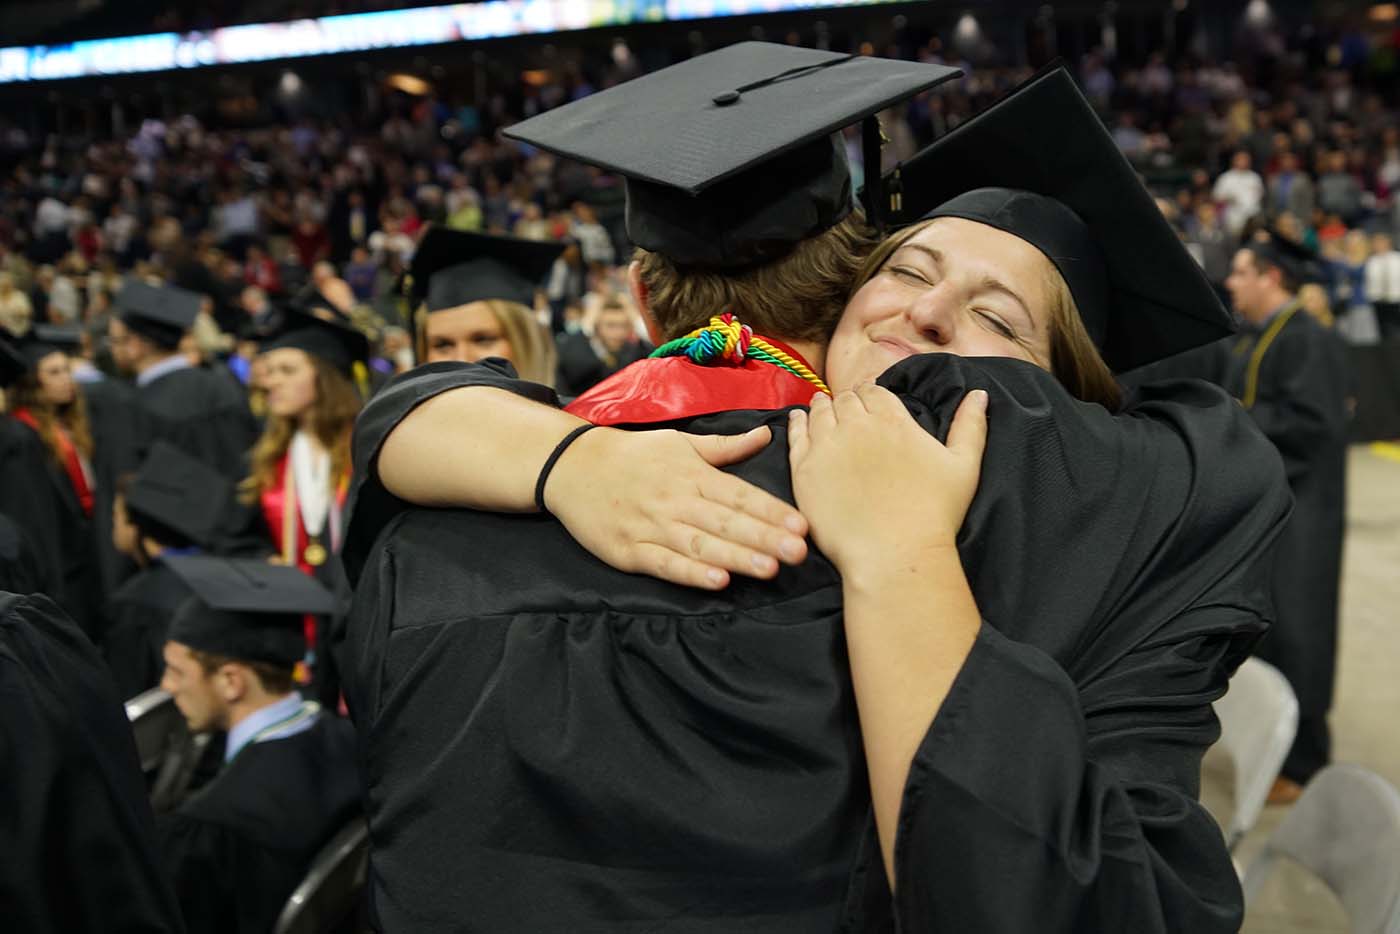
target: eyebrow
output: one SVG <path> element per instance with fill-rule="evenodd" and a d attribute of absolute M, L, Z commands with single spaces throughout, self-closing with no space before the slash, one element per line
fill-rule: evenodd
<path fill-rule="evenodd" d="M 1028 306 L 1020 295 L 1004 283 L 992 276 L 988 275 L 983 278 L 978 286 L 979 291 L 990 291 L 1002 294 L 1013 300 L 1021 309 L 1033 333 L 1037 330 L 1035 317 L 1031 314 Z M 945 258 L 942 252 L 934 248 L 915 243 L 907 243 L 902 245 L 896 253 L 905 249 L 911 249 L 926 254 L 937 265 L 941 268 L 944 264 Z"/>

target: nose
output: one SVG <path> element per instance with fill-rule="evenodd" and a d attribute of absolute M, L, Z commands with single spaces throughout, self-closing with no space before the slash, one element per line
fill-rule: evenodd
<path fill-rule="evenodd" d="M 942 349 L 955 341 L 960 323 L 960 303 L 957 291 L 948 279 L 935 286 L 921 291 L 905 308 L 904 319 L 923 341 Z"/>

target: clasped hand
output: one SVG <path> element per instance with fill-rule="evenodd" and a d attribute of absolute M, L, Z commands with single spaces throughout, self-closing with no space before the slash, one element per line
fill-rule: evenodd
<path fill-rule="evenodd" d="M 670 430 L 631 432 L 601 428 L 581 436 L 560 458 L 545 489 L 546 505 L 583 547 L 614 568 L 713 591 L 728 586 L 732 572 L 762 579 L 774 578 L 781 563 L 797 565 L 807 558 L 807 532 L 844 574 L 864 560 L 876 560 L 923 546 L 952 544 L 977 486 L 986 429 L 984 392 L 970 393 L 956 413 L 946 446 L 923 430 L 894 395 L 871 384 L 832 398 L 815 397 L 810 413 L 794 409 L 789 430 L 790 460 L 798 508 L 718 468 L 750 459 L 773 440 L 765 426 L 740 436 L 692 435 Z"/>

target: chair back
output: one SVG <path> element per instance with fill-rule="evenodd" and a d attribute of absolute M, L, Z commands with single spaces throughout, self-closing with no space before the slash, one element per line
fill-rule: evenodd
<path fill-rule="evenodd" d="M 1320 878 L 1338 897 L 1356 934 L 1400 934 L 1400 792 L 1377 774 L 1354 764 L 1334 764 L 1317 773 L 1243 875 L 1246 904 L 1254 900 L 1279 856 L 1290 858 Z"/>
<path fill-rule="evenodd" d="M 1257 821 L 1265 806 L 1269 792 L 1294 741 L 1299 717 L 1296 696 L 1285 678 L 1276 668 L 1252 656 L 1242 664 L 1232 678 L 1227 693 L 1213 705 L 1222 728 L 1220 744 L 1232 761 L 1234 769 L 1234 810 L 1224 832 L 1232 851 Z"/>
<path fill-rule="evenodd" d="M 368 828 L 363 818 L 357 817 L 336 834 L 317 854 L 305 878 L 289 898 L 274 927 L 274 934 L 327 934 L 343 930 L 358 908 L 367 873 L 369 848 Z"/>

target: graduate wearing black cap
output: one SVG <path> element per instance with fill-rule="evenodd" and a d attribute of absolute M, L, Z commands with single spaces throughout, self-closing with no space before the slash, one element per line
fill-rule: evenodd
<path fill-rule="evenodd" d="M 256 437 L 256 425 L 240 386 L 231 376 L 191 364 L 180 351 L 180 343 L 195 322 L 202 300 L 198 294 L 171 285 L 155 286 L 129 277 L 115 298 L 116 315 L 109 326 L 109 337 L 118 367 L 134 375 L 142 420 L 140 450 L 146 449 L 157 440 L 166 440 L 232 478 L 240 475 L 243 456 Z"/>
<path fill-rule="evenodd" d="M 240 486 L 240 500 L 258 515 L 255 521 L 266 543 L 285 565 L 296 567 L 336 591 L 344 587 L 338 556 L 343 539 L 343 510 L 349 483 L 349 440 L 367 385 L 368 338 L 339 315 L 291 309 L 284 315 L 280 329 L 261 344 L 268 416 L 264 432 L 252 452 L 249 474 Z M 327 621 L 308 616 L 305 626 L 307 675 L 316 679 L 318 696 L 331 703 L 338 688 L 329 651 Z"/>
<path fill-rule="evenodd" d="M 1257 653 L 1285 673 L 1299 700 L 1299 724 L 1296 740 L 1282 771 L 1275 800 L 1295 800 L 1310 777 L 1330 761 L 1330 734 L 1326 720 L 1333 696 L 1342 546 L 1344 535 L 1349 378 L 1345 348 L 1340 338 L 1303 311 L 1295 293 L 1301 285 L 1320 277 L 1320 258 L 1307 248 L 1272 231 L 1236 252 L 1226 285 L 1242 323 L 1241 334 L 1229 344 L 1223 386 L 1238 399 L 1283 458 L 1296 505 L 1277 549 L 1272 589 L 1278 620 Z"/>
<path fill-rule="evenodd" d="M 1200 383 L 1142 392 L 1123 415 L 1075 399 L 1044 363 L 938 354 L 907 359 L 882 376 L 928 432 L 940 437 L 969 389 L 987 390 L 992 412 L 981 483 L 956 544 L 982 622 L 948 702 L 910 753 L 894 901 L 871 807 L 846 651 L 837 569 L 817 555 L 766 584 L 733 578 L 724 592 L 699 593 L 613 571 L 579 555 L 570 528 L 596 553 L 609 554 L 580 519 L 583 490 L 610 512 L 624 507 L 646 450 L 604 430 L 576 449 L 553 444 L 578 438 L 568 415 L 541 450 L 518 425 L 512 440 L 524 464 L 552 463 L 535 490 L 563 524 L 446 510 L 403 510 L 362 569 L 352 630 L 351 705 L 368 744 L 371 823 L 387 842 L 376 850 L 376 903 L 385 924 L 433 931 L 474 919 L 495 930 L 528 930 L 567 916 L 609 930 L 592 893 L 607 892 L 613 917 L 685 919 L 688 930 L 733 930 L 760 916 L 769 930 L 986 930 L 1238 929 L 1243 900 L 1217 827 L 1195 800 L 1201 753 L 1217 736 L 1210 706 L 1268 621 L 1258 596 L 1266 549 L 1289 508 L 1279 464 L 1230 398 Z M 906 191 L 930 191 L 972 152 L 992 166 L 924 206 L 1017 240 L 1062 280 L 1099 367 L 1126 367 L 1229 333 L 1228 318 L 1147 194 L 1067 75 L 1055 71 L 952 134 L 903 172 Z M 454 440 L 455 427 L 434 420 L 444 450 L 432 468 L 452 483 L 514 477 Z M 777 443 L 730 471 L 785 498 L 791 496 L 784 447 Z M 722 413 L 668 425 L 725 435 L 784 419 L 753 413 Z M 1155 295 L 1137 291 L 1134 254 L 1154 249 L 1165 269 L 1184 271 Z M 410 408 L 442 390 L 445 372 L 399 383 Z M 476 384 L 530 395 L 530 387 L 477 368 Z M 382 433 L 362 444 L 366 496 L 379 496 L 370 483 Z M 527 509 L 524 501 L 437 498 L 434 504 Z M 498 880 L 457 897 L 447 876 Z M 615 450 L 601 477 L 581 478 L 579 465 Z M 1096 177 L 1124 214 L 1103 213 Z M 931 351 L 943 337 L 933 330 L 912 338 Z M 907 504 L 875 483 L 864 496 Z M 1044 173 L 1037 159 L 1080 174 Z M 978 190 L 1005 189 L 983 204 Z"/>
<path fill-rule="evenodd" d="M 161 839 L 166 865 L 189 931 L 269 931 L 321 845 L 360 813 L 353 731 L 349 724 L 295 692 L 292 671 L 304 654 L 302 616 L 329 612 L 335 600 L 327 590 L 297 570 L 257 560 L 190 556 L 169 558 L 167 564 L 194 595 L 174 614 L 164 649 L 166 668 L 162 682 L 193 731 L 227 730 L 224 767 L 217 777 L 161 821 Z"/>
<path fill-rule="evenodd" d="M 5 858 L 0 861 L 0 898 L 6 930 L 53 934 L 136 931 L 178 934 L 186 930 L 161 861 L 156 830 L 132 732 L 119 696 L 95 646 L 47 595 L 18 595 L 0 589 L 0 749 L 0 778 L 6 802 Z"/>
<path fill-rule="evenodd" d="M 212 552 L 221 542 L 233 498 L 233 484 L 228 478 L 165 442 L 157 442 L 138 471 L 124 476 L 115 503 L 114 537 L 118 548 L 141 569 L 115 592 L 108 603 L 110 626 L 104 640 L 104 654 L 124 697 L 132 697 L 158 684 L 163 664 L 161 654 L 170 620 L 191 591 L 166 564 L 166 557 Z"/>
<path fill-rule="evenodd" d="M 534 302 L 541 283 L 563 251 L 564 244 L 480 234 L 432 226 L 420 241 L 405 281 L 416 357 L 420 364 L 448 361 L 475 362 L 493 356 L 509 361 L 524 378 L 547 385 L 554 381 L 554 346 L 534 316 Z"/>
<path fill-rule="evenodd" d="M 93 470 L 93 438 L 85 402 L 72 377 L 70 364 L 60 336 L 47 327 L 35 328 L 9 353 L 13 366 L 5 388 L 8 417 L 28 427 L 44 449 L 43 469 L 31 476 L 17 479 L 17 492 L 49 500 L 56 508 L 57 520 L 50 529 L 37 535 L 53 534 L 61 557 L 62 593 L 54 596 L 93 639 L 99 638 L 103 625 L 98 551 L 93 535 L 97 480 Z"/>

